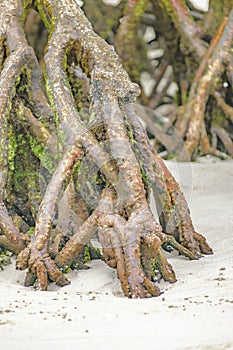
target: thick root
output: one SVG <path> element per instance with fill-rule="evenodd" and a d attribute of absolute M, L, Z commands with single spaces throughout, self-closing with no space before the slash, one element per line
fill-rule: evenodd
<path fill-rule="evenodd" d="M 0 237 L 0 245 L 6 244 L 17 252 L 21 251 L 17 259 L 16 268 L 21 270 L 28 269 L 25 285 L 37 285 L 38 289 L 46 290 L 50 280 L 61 286 L 69 284 L 68 278 L 58 269 L 71 264 L 93 236 L 97 233 L 106 262 L 110 266 L 116 268 L 124 294 L 131 298 L 141 298 L 160 295 L 161 291 L 152 279 L 156 271 L 167 281 L 172 283 L 176 281 L 175 273 L 162 252 L 161 246 L 172 247 L 191 260 L 203 254 L 213 253 L 205 239 L 194 231 L 187 203 L 178 185 L 171 174 L 150 144 L 147 135 L 139 122 L 132 105 L 139 93 L 137 85 L 132 83 L 120 64 L 114 49 L 94 33 L 92 27 L 74 0 L 36 1 L 40 15 L 50 34 L 46 53 L 44 57 L 45 71 L 44 77 L 50 102 L 48 102 L 40 87 L 41 72 L 33 50 L 28 45 L 18 17 L 17 7 L 18 1 L 10 0 L 11 8 L 8 24 L 14 27 L 16 31 L 7 30 L 2 34 L 6 36 L 10 56 L 5 60 L 1 74 L 0 85 L 4 91 L 1 106 L 0 131 L 4 129 L 12 103 L 11 90 L 14 96 L 14 107 L 25 115 L 17 120 L 21 128 L 25 130 L 25 119 L 30 128 L 28 132 L 54 156 L 54 143 L 60 152 L 53 164 L 54 168 L 47 177 L 45 188 L 36 217 L 35 231 L 30 242 L 25 242 L 21 233 L 15 227 L 4 205 L 0 205 L 0 225 L 3 231 Z M 64 63 L 71 67 L 78 74 L 85 78 L 89 115 L 83 120 L 76 102 Z M 2 159 L 0 185 L 1 204 L 5 200 L 4 195 L 8 177 L 6 169 L 10 169 L 6 133 L 2 137 L 4 146 L 0 155 Z M 25 106 L 19 90 L 14 88 L 24 67 L 27 72 L 23 77 L 29 85 L 25 95 Z M 66 217 L 65 208 L 72 208 L 72 201 L 78 203 L 79 194 L 88 199 L 84 205 L 80 204 L 73 212 L 82 220 L 76 220 L 76 228 L 72 215 Z M 150 187 L 153 191 L 159 215 L 160 224 L 156 222 L 150 209 L 149 198 Z M 49 124 L 51 115 L 56 121 L 53 127 L 57 130 L 52 136 L 42 122 L 45 115 Z M 61 224 L 62 218 L 72 223 L 70 231 L 68 222 Z M 8 2 L 4 0 L 2 7 L 6 10 Z M 188 16 L 184 8 L 180 14 Z M 93 187 L 98 183 L 97 195 Z M 89 201 L 94 192 L 94 202 Z M 188 34 L 188 39 L 193 41 L 193 37 Z M 68 235 L 64 235 L 64 231 L 69 231 Z M 51 231 L 58 235 L 52 236 Z M 57 162 L 62 153 L 62 159 Z M 91 173 L 96 169 L 96 174 Z"/>
<path fill-rule="evenodd" d="M 28 268 L 27 275 L 25 281 L 25 286 L 31 286 L 36 284 L 36 288 L 42 291 L 47 290 L 49 280 L 54 282 L 61 287 L 69 284 L 70 282 L 62 272 L 58 270 L 58 269 L 54 262 L 47 254 L 38 258 L 37 254 L 32 252 L 28 246 L 24 251 L 22 251 L 17 258 L 16 265 L 16 269 L 22 270 Z"/>

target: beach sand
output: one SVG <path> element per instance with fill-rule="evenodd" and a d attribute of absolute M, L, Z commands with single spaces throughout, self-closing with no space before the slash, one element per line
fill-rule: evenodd
<path fill-rule="evenodd" d="M 0 272 L 0 349 L 5 350 L 54 350 L 66 349 L 131 350 L 155 349 L 166 350 L 187 350 L 196 349 L 207 350 L 233 349 L 233 256 L 232 252 L 233 240 L 233 160 L 221 161 L 211 157 L 206 157 L 194 163 L 167 163 L 182 186 L 190 206 L 193 220 L 197 232 L 204 234 L 214 251 L 214 255 L 204 257 L 197 261 L 190 261 L 174 252 L 166 255 L 176 271 L 178 281 L 174 284 L 160 282 L 160 288 L 165 292 L 159 297 L 140 300 L 123 298 L 115 270 L 108 268 L 104 262 L 98 260 L 90 262 L 90 270 L 73 271 L 69 275 L 71 285 L 61 288 L 51 284 L 48 292 L 40 292 L 23 286 L 25 272 L 16 271 L 13 263 Z"/>

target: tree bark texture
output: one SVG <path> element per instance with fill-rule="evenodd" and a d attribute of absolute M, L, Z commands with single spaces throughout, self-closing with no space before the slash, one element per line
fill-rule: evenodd
<path fill-rule="evenodd" d="M 141 91 L 140 102 L 151 109 L 140 116 L 146 121 L 150 137 L 154 136 L 154 143 L 157 150 L 166 156 L 175 158 L 182 161 L 195 160 L 197 156 L 209 154 L 223 158 L 232 157 L 233 140 L 232 114 L 233 101 L 232 90 L 232 14 L 233 4 L 232 0 L 214 1 L 209 1 L 209 11 L 204 13 L 193 8 L 190 1 L 181 0 L 145 1 L 122 1 L 110 14 L 109 7 L 99 0 L 95 4 L 95 8 L 99 9 L 98 15 L 90 6 L 91 0 L 86 0 L 83 5 L 89 20 L 95 20 L 95 28 L 97 32 L 114 45 L 121 61 L 133 81 L 140 85 Z M 145 72 L 152 81 L 152 88 L 147 91 L 143 82 Z M 147 30 L 154 31 L 154 37 L 145 40 Z M 171 87 L 175 82 L 177 91 L 171 95 Z M 104 15 L 108 13 L 108 24 L 104 25 Z"/>
<path fill-rule="evenodd" d="M 30 1 L 2 0 L 0 6 L 0 130 L 1 134 L 0 161 L 0 246 L 17 254 L 16 268 L 28 270 L 25 285 L 37 284 L 39 290 L 46 290 L 49 282 L 53 281 L 62 287 L 70 282 L 63 272 L 76 261 L 86 248 L 93 237 L 97 237 L 101 245 L 103 257 L 107 264 L 116 269 L 124 294 L 128 297 L 158 296 L 161 290 L 152 278 L 156 274 L 170 282 L 175 282 L 176 278 L 173 269 L 163 254 L 162 248 L 169 250 L 173 248 L 189 259 L 195 259 L 213 252 L 203 236 L 195 232 L 185 198 L 179 186 L 150 142 L 137 114 L 134 103 L 140 92 L 138 85 L 132 82 L 120 62 L 114 48 L 96 34 L 87 18 L 74 0 L 46 0 Z M 134 16 L 137 25 L 145 10 L 146 2 L 128 1 L 123 15 L 128 18 L 120 23 L 118 34 L 131 31 L 131 16 Z M 155 197 L 160 222 L 155 220 L 150 208 L 150 191 Z M 203 89 L 203 84 L 214 71 L 209 69 L 197 83 L 196 89 Z M 221 64 L 221 54 L 216 52 L 211 65 Z M 223 103 L 220 95 L 218 104 Z"/>

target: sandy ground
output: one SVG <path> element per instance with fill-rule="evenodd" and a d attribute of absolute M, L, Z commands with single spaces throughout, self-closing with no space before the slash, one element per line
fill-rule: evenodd
<path fill-rule="evenodd" d="M 90 263 L 91 269 L 70 273 L 71 285 L 63 288 L 51 285 L 48 292 L 37 292 L 23 286 L 24 273 L 15 271 L 13 264 L 0 273 L 0 349 L 6 350 L 35 349 L 51 350 L 72 349 L 86 350 L 94 348 L 103 350 L 172 349 L 193 350 L 200 349 L 233 349 L 233 257 L 232 253 L 233 233 L 233 161 L 219 161 L 209 157 L 193 164 L 181 164 L 169 163 L 169 167 L 173 170 L 187 196 L 191 208 L 193 221 L 197 230 L 206 236 L 215 253 L 198 261 L 191 261 L 173 254 L 168 256 L 176 271 L 178 282 L 172 285 L 164 282 L 160 284 L 165 293 L 159 297 L 141 300 L 130 300 L 122 297 L 119 284 L 115 272 L 100 261 Z"/>

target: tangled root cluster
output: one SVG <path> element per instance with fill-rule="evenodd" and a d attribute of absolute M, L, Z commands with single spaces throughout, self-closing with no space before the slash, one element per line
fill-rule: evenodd
<path fill-rule="evenodd" d="M 0 5 L 0 92 L 0 130 L 1 134 L 0 175 L 0 246 L 17 254 L 17 269 L 28 269 L 25 285 L 33 285 L 37 279 L 38 289 L 46 290 L 50 280 L 61 286 L 69 283 L 63 272 L 64 267 L 72 265 L 92 237 L 97 236 L 101 245 L 104 259 L 109 266 L 116 268 L 124 294 L 128 297 L 158 296 L 161 292 L 152 279 L 157 270 L 165 281 L 176 282 L 175 274 L 160 248 L 173 248 L 190 259 L 197 259 L 203 254 L 212 254 L 211 249 L 203 236 L 195 232 L 185 198 L 177 183 L 151 144 L 134 108 L 134 102 L 139 93 L 137 85 L 132 83 L 120 63 L 113 47 L 109 45 L 94 32 L 89 22 L 74 0 L 39 0 L 34 2 L 34 7 L 43 21 L 49 35 L 42 71 L 33 48 L 29 46 L 23 27 L 31 1 L 3 0 Z M 155 199 L 160 223 L 156 222 L 150 208 L 150 194 L 152 190 Z M 19 175 L 19 169 L 24 173 Z"/>

